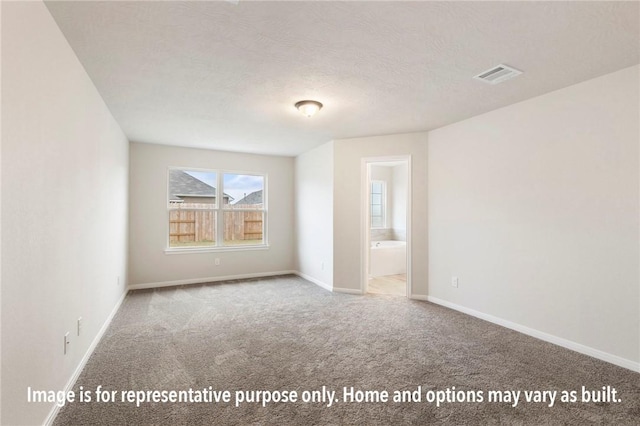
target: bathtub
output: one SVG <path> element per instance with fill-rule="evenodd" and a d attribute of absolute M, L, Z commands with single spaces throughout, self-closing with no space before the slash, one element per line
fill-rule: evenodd
<path fill-rule="evenodd" d="M 370 267 L 369 272 L 371 276 L 380 276 L 402 274 L 406 273 L 406 241 L 372 241 L 370 251 Z"/>

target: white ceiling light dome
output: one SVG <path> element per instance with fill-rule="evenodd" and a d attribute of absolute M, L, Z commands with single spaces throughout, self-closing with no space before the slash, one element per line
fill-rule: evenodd
<path fill-rule="evenodd" d="M 311 100 L 304 100 L 296 103 L 295 106 L 298 110 L 308 117 L 310 117 L 317 113 L 323 106 L 323 104 L 317 101 Z"/>

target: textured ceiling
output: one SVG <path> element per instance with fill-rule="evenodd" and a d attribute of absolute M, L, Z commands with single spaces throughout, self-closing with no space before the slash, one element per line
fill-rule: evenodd
<path fill-rule="evenodd" d="M 640 51 L 639 2 L 238 2 L 80 2 L 47 1 L 48 8 L 130 141 L 294 156 L 332 139 L 428 130 L 639 63 Z M 474 75 L 502 62 L 524 71 L 524 75 L 495 86 L 472 80 Z M 321 101 L 325 107 L 310 120 L 292 106 L 302 98 Z"/>

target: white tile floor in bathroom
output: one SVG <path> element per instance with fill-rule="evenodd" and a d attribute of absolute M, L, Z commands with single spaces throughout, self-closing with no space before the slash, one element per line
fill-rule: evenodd
<path fill-rule="evenodd" d="M 406 296 L 406 274 L 400 274 L 396 275 L 390 275 L 386 276 L 370 277 L 368 283 L 368 293 L 393 295 L 402 296 Z"/>

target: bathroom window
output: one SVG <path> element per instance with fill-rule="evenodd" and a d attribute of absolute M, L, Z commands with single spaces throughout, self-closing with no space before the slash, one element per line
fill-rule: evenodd
<path fill-rule="evenodd" d="M 372 180 L 370 188 L 370 216 L 371 228 L 386 228 L 386 183 L 383 181 Z"/>

